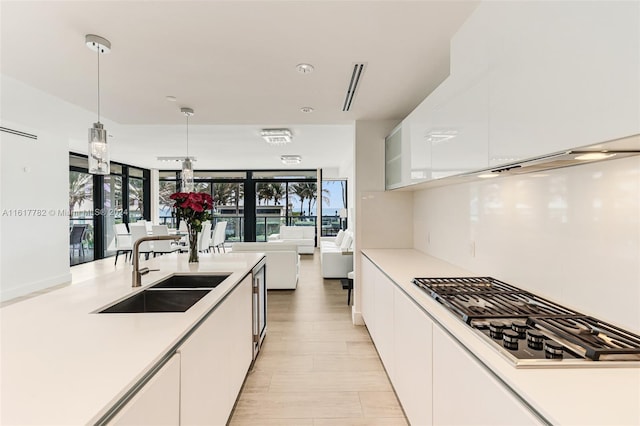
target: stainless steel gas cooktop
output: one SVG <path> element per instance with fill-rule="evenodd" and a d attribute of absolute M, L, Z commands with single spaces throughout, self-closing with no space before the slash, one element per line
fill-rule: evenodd
<path fill-rule="evenodd" d="M 457 278 L 415 278 L 413 282 L 475 330 L 484 340 L 519 367 L 586 366 L 606 367 L 640 365 L 640 336 L 590 316 L 579 313 L 531 293 L 490 277 L 461 277 Z"/>

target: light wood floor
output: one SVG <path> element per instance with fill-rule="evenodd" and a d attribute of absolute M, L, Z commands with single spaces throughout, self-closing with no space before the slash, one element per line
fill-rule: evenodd
<path fill-rule="evenodd" d="M 323 280 L 320 273 L 319 255 L 302 255 L 300 279 L 296 290 L 268 292 L 268 332 L 261 351 L 246 380 L 230 420 L 230 425 L 390 425 L 407 425 L 406 420 L 365 327 L 351 325 L 351 307 L 346 304 L 347 291 L 341 288 L 340 280 Z"/>

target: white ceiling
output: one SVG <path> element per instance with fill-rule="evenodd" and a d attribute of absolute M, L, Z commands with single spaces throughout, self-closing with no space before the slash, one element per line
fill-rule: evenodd
<path fill-rule="evenodd" d="M 345 144 L 353 139 L 353 120 L 402 119 L 449 74 L 449 40 L 479 1 L 199 1 L 1 1 L 1 73 L 96 114 L 96 55 L 84 46 L 84 34 L 97 34 L 111 40 L 112 51 L 100 59 L 102 118 L 116 123 L 113 133 L 113 159 L 148 167 L 167 168 L 167 164 L 154 161 L 156 156 L 186 155 L 186 121 L 179 108 L 186 105 L 196 111 L 190 122 L 190 154 L 198 157 L 197 168 L 278 168 L 280 154 L 302 154 L 304 168 L 339 167 L 344 160 Z M 258 138 L 262 127 L 290 127 L 294 133 L 294 142 L 281 149 L 268 146 Z M 341 111 L 354 61 L 368 64 L 350 112 Z M 71 137 L 71 149 L 84 151 L 86 132 L 91 123 L 84 123 Z M 296 71 L 295 65 L 302 62 L 313 63 L 316 71 L 305 76 Z M 302 106 L 312 106 L 316 111 L 308 115 L 299 111 Z M 177 102 L 166 101 L 167 95 L 176 96 Z"/>

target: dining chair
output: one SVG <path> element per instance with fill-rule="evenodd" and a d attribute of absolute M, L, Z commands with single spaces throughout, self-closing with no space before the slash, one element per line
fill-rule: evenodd
<path fill-rule="evenodd" d="M 114 224 L 114 228 L 116 247 L 116 252 L 115 261 L 114 265 L 117 264 L 119 254 L 123 253 L 125 256 L 125 262 L 131 254 L 132 248 L 132 239 L 131 235 L 127 229 L 126 224 L 122 223 Z"/>
<path fill-rule="evenodd" d="M 70 259 L 71 259 L 77 248 L 78 254 L 83 260 L 85 255 L 84 252 L 84 242 L 86 235 L 88 224 L 74 224 L 70 232 Z"/>
<path fill-rule="evenodd" d="M 174 252 L 179 250 L 179 247 L 171 240 L 160 240 L 153 242 L 153 254 L 155 258 L 158 254 L 160 255 Z M 152 225 L 152 235 L 169 235 L 168 225 Z"/>
<path fill-rule="evenodd" d="M 221 246 L 224 252 L 226 252 L 224 245 L 226 237 L 226 233 L 227 221 L 221 221 L 216 224 L 213 233 L 212 240 L 210 246 L 217 250 L 219 254 Z"/>
<path fill-rule="evenodd" d="M 145 224 L 143 223 L 138 222 L 129 224 L 131 236 L 132 247 L 138 239 L 148 236 Z M 153 246 L 150 241 L 145 241 L 140 244 L 139 250 L 139 254 L 145 253 L 145 259 L 149 259 L 149 254 L 153 252 Z"/>
<path fill-rule="evenodd" d="M 209 248 L 211 240 L 212 225 L 210 221 L 204 221 L 202 230 L 198 236 L 198 250 L 202 252 L 209 252 Z"/>

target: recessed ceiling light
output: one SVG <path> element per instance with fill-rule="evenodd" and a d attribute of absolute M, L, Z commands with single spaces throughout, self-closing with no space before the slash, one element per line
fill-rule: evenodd
<path fill-rule="evenodd" d="M 301 162 L 301 156 L 299 155 L 283 155 L 280 157 L 282 163 L 287 165 L 291 165 L 300 164 Z"/>
<path fill-rule="evenodd" d="M 486 174 L 481 174 L 477 176 L 480 178 L 492 178 L 497 177 L 500 175 L 496 173 L 484 173 Z"/>
<path fill-rule="evenodd" d="M 166 100 L 172 102 L 176 102 L 177 100 L 178 99 L 174 96 L 166 96 Z"/>
<path fill-rule="evenodd" d="M 296 64 L 296 68 L 299 73 L 304 74 L 309 74 L 313 72 L 315 70 L 314 69 L 313 65 L 306 63 L 301 63 L 297 65 Z"/>
<path fill-rule="evenodd" d="M 262 129 L 261 134 L 262 138 L 268 143 L 272 145 L 281 145 L 289 143 L 292 141 L 292 132 L 288 129 Z"/>
<path fill-rule="evenodd" d="M 301 112 L 306 113 L 310 113 L 314 112 L 314 108 L 310 107 L 303 107 L 299 110 L 301 110 Z"/>
<path fill-rule="evenodd" d="M 589 153 L 580 155 L 575 157 L 576 161 L 577 160 L 589 161 L 600 160 L 611 157 L 616 155 L 615 153 L 597 152 L 592 152 L 594 153 Z"/>

